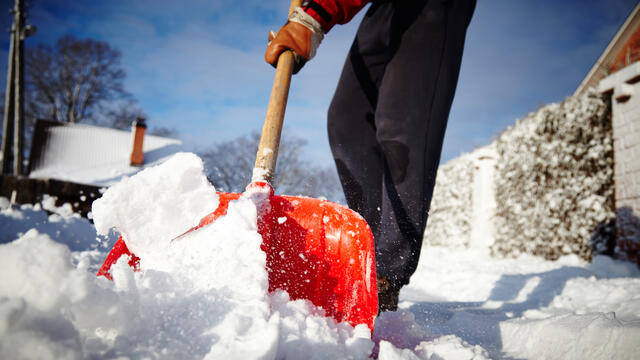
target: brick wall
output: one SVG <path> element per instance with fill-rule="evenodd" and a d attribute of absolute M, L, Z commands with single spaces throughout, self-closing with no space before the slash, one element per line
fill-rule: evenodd
<path fill-rule="evenodd" d="M 610 94 L 612 103 L 614 154 L 615 165 L 614 169 L 617 243 L 619 250 L 631 260 L 637 262 L 640 266 L 640 62 L 636 62 L 600 81 L 599 90 L 603 93 Z"/>

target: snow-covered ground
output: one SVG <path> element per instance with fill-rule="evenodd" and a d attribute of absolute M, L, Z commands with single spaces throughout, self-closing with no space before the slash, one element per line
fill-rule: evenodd
<path fill-rule="evenodd" d="M 113 282 L 93 276 L 116 239 L 114 235 L 97 238 L 95 225 L 70 212 L 69 207 L 55 207 L 51 198 L 38 205 L 12 205 L 0 198 L 0 359 L 111 359 L 116 358 L 149 359 L 312 359 L 367 359 L 372 352 L 380 359 L 636 359 L 640 351 L 640 273 L 634 265 L 598 255 L 591 265 L 572 255 L 553 262 L 529 256 L 512 259 L 495 259 L 480 250 L 453 249 L 442 246 L 424 248 L 418 269 L 410 284 L 401 291 L 399 312 L 381 314 L 377 321 L 372 341 L 367 326 L 354 327 L 322 317 L 322 311 L 303 301 L 290 301 L 286 293 L 268 294 L 264 254 L 259 250 L 260 237 L 257 232 L 255 199 L 245 198 L 232 205 L 226 217 L 180 241 L 165 242 L 192 225 L 217 202 L 213 188 L 203 181 L 200 161 L 194 155 L 181 154 L 171 163 L 144 172 L 111 188 L 93 210 L 98 230 L 105 233 L 113 225 L 132 239 L 129 245 L 142 259 L 143 272 L 134 273 L 123 260 L 112 267 Z"/>

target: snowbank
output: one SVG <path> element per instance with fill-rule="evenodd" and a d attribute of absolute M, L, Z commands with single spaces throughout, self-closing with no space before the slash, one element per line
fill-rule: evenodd
<path fill-rule="evenodd" d="M 602 255 L 596 256 L 590 264 L 575 255 L 564 256 L 553 262 L 526 253 L 515 259 L 507 258 L 498 259 L 480 251 L 466 250 L 453 250 L 443 247 L 433 247 L 424 251 L 417 271 L 408 287 L 402 289 L 400 307 L 409 311 L 415 318 L 413 324 L 433 338 L 455 335 L 466 344 L 480 346 L 487 352 L 489 358 L 548 359 L 636 359 L 640 349 L 640 273 L 634 264 L 618 261 Z"/>
<path fill-rule="evenodd" d="M 101 244 L 97 236 L 95 228 L 91 222 L 77 214 L 73 213 L 69 203 L 59 207 L 55 207 L 55 198 L 45 195 L 42 204 L 34 204 L 13 205 L 5 198 L 0 198 L 0 215 L 3 219 L 0 223 L 0 243 L 6 243 L 16 239 L 32 228 L 37 227 L 38 231 L 47 235 L 56 241 L 65 243 L 72 250 L 85 250 L 89 248 L 98 248 Z M 104 242 L 103 246 L 108 245 Z"/>
<path fill-rule="evenodd" d="M 592 313 L 583 315 L 561 315 L 539 320 L 519 319 L 505 322 L 500 325 L 502 337 L 510 340 L 504 350 L 516 358 L 557 359 L 631 359 L 636 358 L 639 350 L 638 339 L 640 339 L 640 327 L 631 327 L 616 319 L 615 314 Z"/>

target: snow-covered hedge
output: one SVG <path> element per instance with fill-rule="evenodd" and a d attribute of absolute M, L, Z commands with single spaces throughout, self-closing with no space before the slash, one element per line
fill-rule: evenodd
<path fill-rule="evenodd" d="M 529 253 L 554 260 L 565 254 L 574 253 L 589 261 L 592 256 L 591 242 L 600 242 L 602 237 L 612 233 L 605 225 L 615 216 L 613 209 L 613 156 L 611 132 L 611 124 L 605 103 L 594 90 L 580 97 L 570 97 L 561 103 L 548 105 L 520 120 L 500 135 L 496 143 L 499 156 L 496 177 L 496 235 L 492 252 L 504 255 L 516 256 L 521 253 Z"/>
<path fill-rule="evenodd" d="M 468 247 L 471 229 L 473 167 L 471 154 L 465 154 L 440 166 L 438 171 L 425 234 L 425 244 L 455 247 Z"/>

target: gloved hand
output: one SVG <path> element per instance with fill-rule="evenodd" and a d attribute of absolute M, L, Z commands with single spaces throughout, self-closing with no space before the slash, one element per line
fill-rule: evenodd
<path fill-rule="evenodd" d="M 301 8 L 297 7 L 289 17 L 288 21 L 280 30 L 277 34 L 270 33 L 269 40 L 265 54 L 265 61 L 275 67 L 279 56 L 283 52 L 287 50 L 293 50 L 296 56 L 296 62 L 293 73 L 297 73 L 304 65 L 306 62 L 314 57 L 317 49 L 324 36 L 321 26 L 314 18 L 309 15 Z"/>

